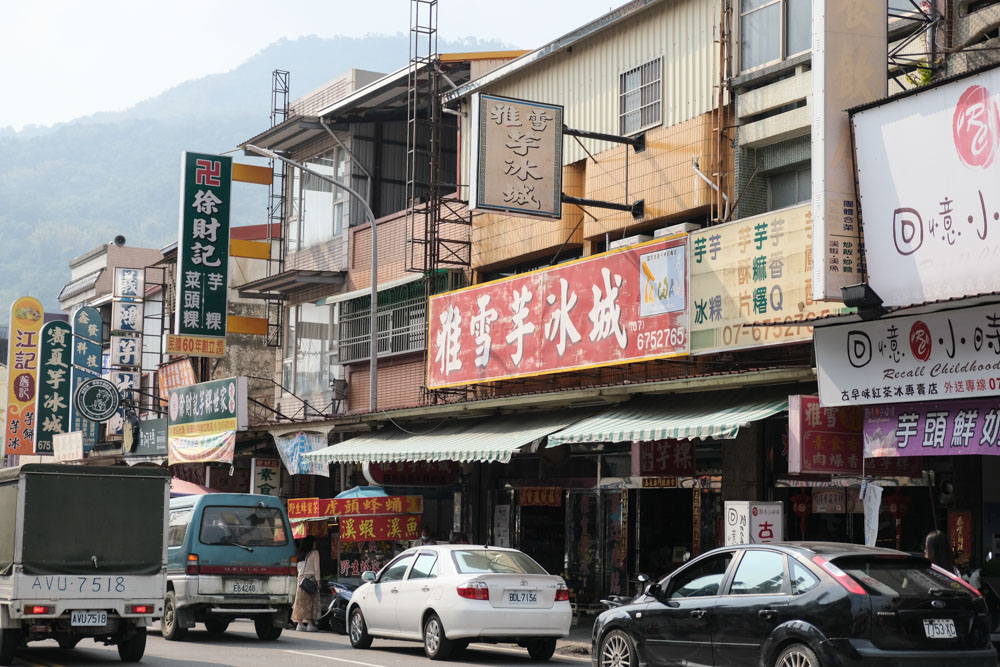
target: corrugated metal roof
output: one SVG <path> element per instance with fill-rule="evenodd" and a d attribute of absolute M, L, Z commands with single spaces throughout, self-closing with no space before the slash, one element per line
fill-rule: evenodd
<path fill-rule="evenodd" d="M 757 389 L 737 392 L 689 394 L 670 399 L 649 398 L 612 408 L 599 415 L 585 419 L 548 437 L 548 447 L 565 443 L 612 442 L 637 442 L 668 439 L 734 439 L 740 427 L 788 409 L 788 395 L 780 390 Z"/>
<path fill-rule="evenodd" d="M 508 462 L 516 450 L 536 440 L 561 429 L 585 417 L 586 413 L 578 410 L 571 413 L 553 413 L 528 416 L 514 415 L 467 421 L 441 420 L 438 427 L 413 434 L 396 427 L 389 427 L 372 435 L 356 437 L 341 443 L 304 455 L 308 460 L 326 463 L 436 461 L 481 462 Z"/>

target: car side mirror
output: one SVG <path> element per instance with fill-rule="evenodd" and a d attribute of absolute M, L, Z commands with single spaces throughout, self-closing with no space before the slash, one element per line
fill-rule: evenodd
<path fill-rule="evenodd" d="M 374 582 L 376 579 L 376 573 L 370 570 L 362 573 L 361 577 L 362 581 L 367 582 Z"/>
<path fill-rule="evenodd" d="M 654 597 L 659 598 L 664 592 L 661 586 L 657 583 L 652 583 L 646 587 L 645 594 Z"/>

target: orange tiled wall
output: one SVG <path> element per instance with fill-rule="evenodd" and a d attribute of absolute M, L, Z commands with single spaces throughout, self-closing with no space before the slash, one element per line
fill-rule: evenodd
<path fill-rule="evenodd" d="M 377 388 L 378 410 L 386 410 L 418 406 L 422 404 L 422 387 L 425 383 L 425 368 L 423 355 L 413 355 L 401 360 L 379 359 L 377 372 L 378 380 Z M 348 373 L 348 412 L 368 412 L 370 403 L 369 366 L 365 364 L 349 366 Z"/>

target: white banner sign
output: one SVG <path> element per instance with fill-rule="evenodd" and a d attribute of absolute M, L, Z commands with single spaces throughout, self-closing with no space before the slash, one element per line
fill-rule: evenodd
<path fill-rule="evenodd" d="M 1000 69 L 995 69 L 856 113 L 853 118 L 869 283 L 889 307 L 1000 291 L 1000 272 L 991 269 L 1000 253 L 1000 196 L 996 191 L 1000 179 Z"/>
<path fill-rule="evenodd" d="M 776 502 L 725 501 L 726 524 L 725 529 L 725 542 L 726 546 L 742 544 L 757 544 L 783 541 L 783 503 Z"/>
<path fill-rule="evenodd" d="M 1000 306 L 992 305 L 844 325 L 816 328 L 814 333 L 820 402 L 823 406 L 912 402 L 1000 395 Z"/>
<path fill-rule="evenodd" d="M 879 516 L 883 491 L 882 487 L 874 484 L 867 484 L 865 490 L 865 494 L 863 502 L 864 506 L 864 521 L 865 545 L 871 547 L 876 546 L 878 532 Z"/>
<path fill-rule="evenodd" d="M 84 457 L 83 452 L 83 433 L 78 431 L 56 434 L 53 437 L 53 447 L 54 461 L 59 462 L 81 461 Z"/>

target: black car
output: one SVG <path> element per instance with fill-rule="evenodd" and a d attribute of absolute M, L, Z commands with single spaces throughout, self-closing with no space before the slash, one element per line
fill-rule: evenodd
<path fill-rule="evenodd" d="M 990 642 L 987 606 L 978 592 L 958 577 L 931 564 L 926 558 L 892 550 L 837 543 L 782 543 L 718 548 L 701 556 L 649 587 L 630 602 L 603 612 L 595 622 L 592 640 L 592 658 L 594 667 L 635 667 L 639 665 L 698 665 L 786 667 L 834 667 L 860 665 L 996 666 L 996 653 Z"/>

